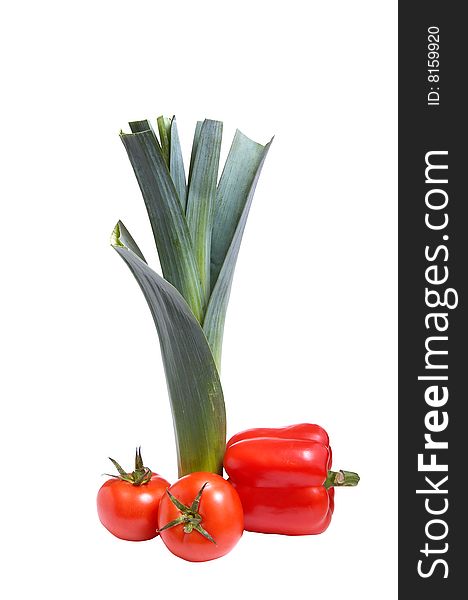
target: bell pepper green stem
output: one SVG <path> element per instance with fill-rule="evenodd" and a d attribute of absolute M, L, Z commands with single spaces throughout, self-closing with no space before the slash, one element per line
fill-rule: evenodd
<path fill-rule="evenodd" d="M 324 486 L 327 490 L 331 487 L 349 487 L 356 486 L 359 482 L 360 478 L 358 474 L 353 472 L 341 470 L 337 472 L 333 471 L 329 471 L 326 481 L 324 482 Z"/>

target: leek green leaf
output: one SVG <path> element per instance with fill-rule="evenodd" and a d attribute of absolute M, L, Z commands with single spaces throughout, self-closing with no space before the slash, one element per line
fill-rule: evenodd
<path fill-rule="evenodd" d="M 203 331 L 186 302 L 177 289 L 151 269 L 130 247 L 126 247 L 122 236 L 123 226 L 120 221 L 114 230 L 112 238 L 112 245 L 127 265 L 137 281 L 147 301 L 158 332 L 174 422 L 179 471 L 179 476 L 198 471 L 206 471 L 222 474 L 222 461 L 225 448 L 226 428 L 225 408 L 222 389 L 217 369 Z"/>
<path fill-rule="evenodd" d="M 157 248 L 164 277 L 177 288 L 189 305 L 197 319 L 201 322 L 203 315 L 203 307 L 206 302 L 202 289 L 199 273 L 186 220 L 175 187 L 164 159 L 158 142 L 152 130 L 145 130 L 130 134 L 121 134 L 121 138 L 129 156 L 144 199 Z"/>
<path fill-rule="evenodd" d="M 219 184 L 216 210 L 214 222 L 211 253 L 212 257 L 212 277 L 215 282 L 205 314 L 203 328 L 213 353 L 217 366 L 220 371 L 222 343 L 225 319 L 235 267 L 244 230 L 255 190 L 261 171 L 272 141 L 262 147 L 237 131 Z"/>
<path fill-rule="evenodd" d="M 159 116 L 157 120 L 160 142 L 162 153 L 168 169 L 170 165 L 170 157 L 171 135 L 171 119 L 167 118 L 163 116 Z"/>
<path fill-rule="evenodd" d="M 200 138 L 200 134 L 203 123 L 202 121 L 197 121 L 194 133 L 189 169 L 188 185 L 190 185 L 190 181 L 192 176 L 194 162 L 197 150 L 199 138 Z"/>
<path fill-rule="evenodd" d="M 237 129 L 234 137 L 217 189 L 211 249 L 211 272 L 210 281 L 212 290 L 214 287 L 244 208 L 247 202 L 252 185 L 263 159 L 265 152 L 265 146 L 257 143 L 250 139 Z"/>
<path fill-rule="evenodd" d="M 156 136 L 152 127 L 152 126 L 149 121 L 145 119 L 146 120 L 144 120 L 129 122 L 129 126 L 131 130 L 132 133 L 140 133 L 145 131 L 149 131 L 153 132 L 153 134 L 156 140 L 158 145 L 159 145 L 159 141 Z"/>
<path fill-rule="evenodd" d="M 188 192 L 186 214 L 187 222 L 191 237 L 196 262 L 200 276 L 204 305 L 207 305 L 210 293 L 210 267 L 211 239 L 216 198 L 216 191 L 222 135 L 222 122 L 206 119 L 201 126 L 195 154 Z"/>
<path fill-rule="evenodd" d="M 179 199 L 183 211 L 185 212 L 187 197 L 186 177 L 179 136 L 175 116 L 172 120 L 170 138 L 170 171 Z"/>
<path fill-rule="evenodd" d="M 114 245 L 126 247 L 134 252 L 142 261 L 147 262 L 141 251 L 133 238 L 130 233 L 126 228 L 124 224 L 119 220 L 114 229 L 111 240 L 112 245 Z"/>

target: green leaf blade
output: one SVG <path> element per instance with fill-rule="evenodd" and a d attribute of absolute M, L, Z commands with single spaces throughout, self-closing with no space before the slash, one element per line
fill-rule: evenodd
<path fill-rule="evenodd" d="M 157 122 L 159 134 L 161 149 L 164 160 L 169 169 L 170 163 L 170 158 L 171 136 L 171 119 L 163 116 L 157 117 Z"/>
<path fill-rule="evenodd" d="M 235 181 L 245 180 L 241 187 L 243 191 L 243 199 L 239 197 L 236 198 L 237 192 L 232 186 L 224 182 L 225 189 L 232 189 L 232 203 L 230 198 L 227 202 L 228 206 L 232 204 L 232 217 L 228 219 L 223 217 L 222 221 L 216 222 L 220 215 L 215 216 L 215 223 L 214 230 L 218 227 L 223 231 L 223 235 L 232 228 L 235 213 L 242 204 L 242 211 L 235 227 L 234 232 L 218 275 L 207 307 L 203 324 L 203 329 L 213 353 L 218 370 L 220 372 L 222 344 L 225 319 L 235 267 L 247 219 L 258 180 L 271 144 L 272 140 L 262 148 L 261 156 L 256 152 L 252 153 L 255 158 L 255 168 L 246 169 L 243 160 L 236 159 L 235 163 L 237 167 L 231 170 L 225 168 L 226 176 Z M 218 248 L 215 252 L 215 256 L 221 257 L 224 252 L 224 246 L 220 243 Z M 253 177 L 248 178 L 248 174 L 253 173 Z M 218 269 L 217 263 L 214 269 Z M 241 146 L 245 145 L 243 140 Z"/>
<path fill-rule="evenodd" d="M 195 128 L 193 139 L 192 146 L 190 161 L 189 172 L 188 185 L 190 185 L 190 181 L 192 176 L 193 171 L 193 167 L 197 151 L 199 139 L 200 139 L 200 134 L 203 123 L 202 121 L 197 121 Z"/>
<path fill-rule="evenodd" d="M 183 297 L 173 286 L 156 273 L 134 253 L 122 244 L 121 239 L 119 244 L 113 244 L 114 248 L 125 262 L 137 281 L 146 299 L 158 332 L 161 350 L 168 388 L 175 430 L 179 472 L 179 476 L 196 471 L 204 471 L 222 473 L 222 462 L 225 448 L 226 434 L 226 416 L 222 388 L 214 360 L 203 331 Z"/>
<path fill-rule="evenodd" d="M 210 295 L 210 272 L 211 240 L 216 197 L 216 191 L 222 135 L 222 122 L 206 119 L 200 129 L 189 185 L 186 213 L 188 227 L 190 232 L 195 258 L 200 276 L 204 302 L 207 303 Z"/>
<path fill-rule="evenodd" d="M 164 277 L 178 289 L 189 305 L 197 319 L 201 321 L 203 317 L 204 298 L 198 269 L 186 220 L 175 188 L 155 135 L 151 129 L 129 134 L 121 134 L 122 141 L 126 149 L 137 179 L 144 199 L 158 252 Z"/>
<path fill-rule="evenodd" d="M 153 129 L 149 121 L 145 119 L 146 120 L 144 120 L 129 122 L 129 126 L 131 130 L 132 133 L 139 133 L 147 131 L 152 131 L 158 144 L 160 143 L 157 139 Z"/>
<path fill-rule="evenodd" d="M 212 236 L 211 257 L 211 273 L 210 277 L 211 289 L 215 286 L 216 282 L 243 211 L 248 200 L 249 192 L 262 161 L 266 146 L 254 142 L 237 129 L 217 188 L 215 212 Z"/>
<path fill-rule="evenodd" d="M 172 120 L 171 128 L 170 163 L 170 171 L 179 199 L 183 211 L 185 212 L 187 200 L 187 190 L 185 170 L 179 136 L 175 116 Z"/>
<path fill-rule="evenodd" d="M 130 233 L 126 228 L 124 224 L 119 220 L 114 229 L 111 238 L 111 244 L 126 247 L 135 253 L 142 261 L 147 262 L 144 256 L 133 238 Z"/>

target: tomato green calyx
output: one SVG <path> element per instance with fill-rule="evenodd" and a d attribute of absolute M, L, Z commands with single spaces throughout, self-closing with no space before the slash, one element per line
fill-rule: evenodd
<path fill-rule="evenodd" d="M 120 475 L 106 474 L 107 475 L 128 482 L 135 486 L 139 486 L 147 483 L 150 481 L 153 474 L 151 470 L 144 466 L 141 454 L 141 447 L 136 448 L 135 463 L 135 470 L 128 474 L 120 465 L 117 461 L 109 457 L 109 458 L 117 470 Z"/>
<path fill-rule="evenodd" d="M 213 537 L 201 526 L 202 518 L 198 511 L 203 491 L 208 484 L 207 481 L 201 488 L 194 499 L 190 507 L 185 505 L 179 500 L 167 489 L 166 491 L 171 501 L 177 508 L 180 512 L 181 516 L 163 526 L 159 531 L 160 532 L 179 525 L 183 525 L 183 532 L 189 534 L 194 530 L 201 534 L 201 535 L 214 544 L 216 543 Z"/>
<path fill-rule="evenodd" d="M 358 485 L 360 478 L 358 474 L 353 472 L 340 470 L 339 472 L 329 471 L 324 486 L 327 490 L 331 487 L 353 487 Z"/>

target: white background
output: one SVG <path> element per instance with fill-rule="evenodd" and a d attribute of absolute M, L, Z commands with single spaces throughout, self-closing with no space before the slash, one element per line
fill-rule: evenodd
<path fill-rule="evenodd" d="M 396 597 L 396 7 L 395 1 L 184 2 L 100 2 L 15 2 L 2 9 L 1 210 L 2 281 L 1 306 L 1 543 L 4 548 L 2 591 L 7 599 L 147 598 L 264 598 L 306 597 L 388 599 Z M 177 476 L 170 414 L 156 333 L 139 287 L 108 242 L 113 226 L 120 217 L 135 236 L 148 259 L 158 266 L 142 199 L 118 134 L 128 121 L 160 115 L 177 115 L 184 151 L 189 152 L 195 120 L 207 117 L 225 121 L 225 154 L 236 127 L 261 143 L 276 135 L 257 190 L 236 271 L 226 329 L 222 378 L 226 397 L 229 435 L 251 426 L 276 426 L 305 421 L 321 423 L 331 435 L 336 467 L 359 471 L 362 478 L 359 488 L 337 490 L 336 511 L 331 525 L 324 535 L 297 538 L 246 533 L 232 554 L 211 563 L 191 564 L 174 558 L 159 541 L 129 544 L 113 538 L 98 522 L 94 499 L 112 455 L 130 469 L 135 445 L 141 444 L 147 465 L 172 480 Z"/>

